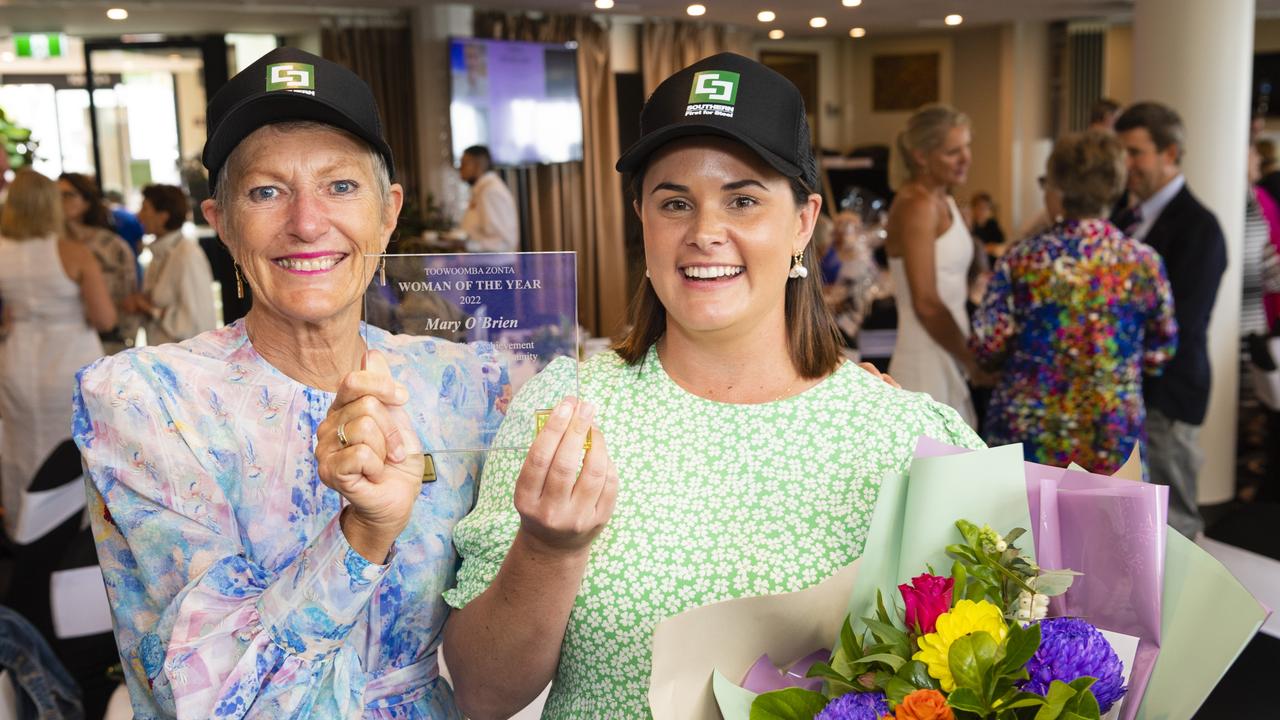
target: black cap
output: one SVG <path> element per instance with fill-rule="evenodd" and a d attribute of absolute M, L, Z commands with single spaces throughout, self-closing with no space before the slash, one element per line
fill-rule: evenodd
<path fill-rule="evenodd" d="M 679 138 L 698 135 L 723 136 L 745 144 L 769 164 L 787 177 L 799 179 L 808 189 L 817 191 L 818 177 L 803 100 L 797 87 L 782 75 L 755 61 L 734 53 L 722 53 L 702 60 L 670 76 L 659 85 L 645 104 L 641 114 L 641 138 L 623 153 L 616 165 L 617 171 L 630 173 L 639 170 L 651 154 L 666 143 Z"/>
<path fill-rule="evenodd" d="M 376 103 L 369 85 L 347 68 L 296 48 L 283 47 L 274 49 L 233 77 L 210 100 L 207 110 L 207 138 L 202 157 L 203 164 L 208 169 L 211 189 L 217 181 L 218 173 L 236 146 L 247 136 L 262 126 L 280 122 L 302 120 L 323 123 L 349 132 L 366 142 L 385 159 L 389 171 L 394 177 L 394 164 L 389 145 L 385 141 Z"/>

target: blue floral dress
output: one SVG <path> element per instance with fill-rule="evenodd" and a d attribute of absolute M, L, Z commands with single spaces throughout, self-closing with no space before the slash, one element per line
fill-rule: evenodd
<path fill-rule="evenodd" d="M 338 525 L 341 497 L 318 480 L 314 457 L 315 432 L 335 396 L 283 376 L 254 350 L 241 322 L 179 344 L 145 348 L 102 359 L 81 371 L 75 397 L 74 434 L 88 470 L 89 510 L 136 718 L 460 718 L 447 684 L 437 677 L 436 655 L 447 610 L 440 594 L 453 584 L 458 561 L 451 540 L 453 527 L 473 504 L 482 461 L 478 453 L 436 454 L 437 482 L 424 485 L 410 521 L 384 566 L 369 563 L 349 546 Z M 368 345 L 387 354 L 395 378 L 410 387 L 409 413 L 426 449 L 486 446 L 502 417 L 494 407 L 504 374 L 491 344 L 459 345 L 436 340 L 392 336 L 372 327 L 365 329 Z"/>

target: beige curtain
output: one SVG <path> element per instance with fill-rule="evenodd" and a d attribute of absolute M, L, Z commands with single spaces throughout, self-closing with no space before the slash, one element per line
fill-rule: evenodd
<path fill-rule="evenodd" d="M 582 162 L 527 166 L 503 172 L 523 206 L 524 247 L 534 251 L 569 250 L 578 252 L 579 300 L 579 322 L 596 336 L 614 336 L 622 329 L 626 316 L 626 267 L 623 232 L 623 209 L 620 179 L 612 167 L 619 153 L 617 132 L 616 87 L 610 63 L 608 31 L 589 17 L 547 14 L 534 18 L 515 13 L 475 12 L 474 21 L 475 37 L 542 42 L 578 42 L 577 71 L 583 118 L 584 145 Z"/>
<path fill-rule="evenodd" d="M 709 56 L 723 52 L 733 52 L 749 57 L 753 56 L 751 45 L 752 34 L 732 26 L 689 22 L 674 20 L 654 19 L 646 21 L 642 27 L 641 38 L 642 69 L 646 98 L 650 95 L 663 80 L 680 69 Z"/>
<path fill-rule="evenodd" d="M 416 197 L 420 187 L 416 112 L 414 102 L 414 84 L 413 63 L 404 60 L 413 57 L 411 36 L 408 28 L 366 27 L 325 27 L 321 35 L 321 55 L 352 70 L 370 85 L 379 109 L 385 135 L 392 152 L 396 169 L 396 181 L 404 186 L 406 199 Z"/>

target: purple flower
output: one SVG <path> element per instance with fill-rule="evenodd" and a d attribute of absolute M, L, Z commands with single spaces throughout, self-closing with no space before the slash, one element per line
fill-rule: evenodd
<path fill-rule="evenodd" d="M 1047 693 L 1053 680 L 1069 683 L 1083 676 L 1097 679 L 1091 689 L 1104 715 L 1124 694 L 1126 689 L 1123 685 L 1122 664 L 1115 652 L 1100 631 L 1084 620 L 1069 618 L 1055 618 L 1041 621 L 1041 644 L 1026 667 L 1030 676 L 1021 689 L 1042 695 Z"/>
<path fill-rule="evenodd" d="M 814 720 L 879 720 L 890 711 L 885 695 L 879 692 L 871 692 L 865 693 L 851 692 L 831 700 L 828 704 L 819 714 L 815 716 Z"/>

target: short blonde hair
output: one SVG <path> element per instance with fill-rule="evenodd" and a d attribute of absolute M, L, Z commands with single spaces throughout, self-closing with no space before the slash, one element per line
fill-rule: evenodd
<path fill-rule="evenodd" d="M 913 153 L 917 151 L 927 153 L 939 147 L 945 142 L 947 133 L 954 127 L 969 127 L 969 118 L 964 114 L 945 104 L 936 103 L 923 106 L 910 116 L 904 129 L 898 134 L 896 144 L 909 174 L 913 176 L 919 173 L 922 168 L 916 163 Z"/>
<path fill-rule="evenodd" d="M 63 231 L 63 210 L 59 187 L 55 181 L 31 169 L 19 170 L 9 188 L 6 202 L 0 217 L 0 235 L 15 240 L 42 238 Z"/>
<path fill-rule="evenodd" d="M 1047 181 L 1061 193 L 1063 209 L 1068 217 L 1074 219 L 1106 216 L 1124 189 L 1126 177 L 1123 147 L 1113 134 L 1096 130 L 1068 134 L 1058 140 L 1047 163 Z"/>

